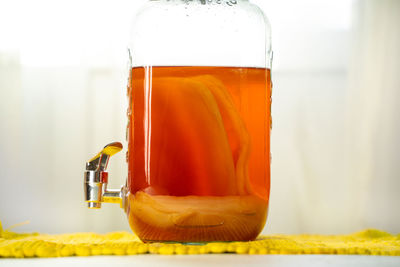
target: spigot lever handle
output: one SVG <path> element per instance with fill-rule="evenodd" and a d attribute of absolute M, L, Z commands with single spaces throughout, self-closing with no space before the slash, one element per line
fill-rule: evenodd
<path fill-rule="evenodd" d="M 107 167 L 108 163 L 110 157 L 122 150 L 122 144 L 118 142 L 114 142 L 107 145 L 97 154 L 86 163 L 86 170 L 99 171 L 105 171 Z"/>

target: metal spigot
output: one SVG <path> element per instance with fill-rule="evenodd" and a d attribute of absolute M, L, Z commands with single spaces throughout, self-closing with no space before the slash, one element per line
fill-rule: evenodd
<path fill-rule="evenodd" d="M 88 208 L 95 209 L 101 208 L 101 202 L 110 203 L 119 203 L 122 209 L 124 202 L 126 190 L 126 186 L 122 186 L 121 189 L 107 189 L 108 179 L 108 173 L 106 170 L 110 157 L 115 154 L 122 150 L 122 144 L 118 142 L 114 142 L 107 145 L 95 156 L 86 163 L 86 170 L 84 176 L 84 186 L 85 200 L 88 204 Z"/>

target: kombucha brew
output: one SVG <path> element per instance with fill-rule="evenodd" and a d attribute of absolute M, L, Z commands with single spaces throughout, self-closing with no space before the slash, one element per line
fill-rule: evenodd
<path fill-rule="evenodd" d="M 254 240 L 261 231 L 265 223 L 268 207 L 270 180 L 270 101 L 271 91 L 270 70 L 265 68 L 223 67 L 138 67 L 132 68 L 131 81 L 128 91 L 129 104 L 128 115 L 128 184 L 127 213 L 132 229 L 144 242 L 161 241 L 194 242 Z"/>

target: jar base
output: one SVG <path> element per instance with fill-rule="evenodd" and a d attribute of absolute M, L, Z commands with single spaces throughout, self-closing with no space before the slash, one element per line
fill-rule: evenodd
<path fill-rule="evenodd" d="M 252 195 L 240 196 L 225 196 L 221 197 L 209 196 L 186 196 L 180 197 L 159 195 L 153 196 L 141 191 L 133 195 L 129 195 L 128 199 L 129 203 L 128 216 L 131 227 L 133 230 L 143 242 L 166 242 L 189 243 L 199 243 L 221 241 L 247 241 L 254 240 L 262 230 L 266 220 L 268 201 Z"/>

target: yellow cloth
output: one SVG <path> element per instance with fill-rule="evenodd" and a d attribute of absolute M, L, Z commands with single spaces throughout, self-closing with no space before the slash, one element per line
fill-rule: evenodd
<path fill-rule="evenodd" d="M 195 254 L 218 253 L 259 254 L 351 254 L 400 256 L 400 234 L 396 236 L 388 233 L 376 230 L 367 230 L 349 235 L 276 235 L 260 236 L 256 241 L 246 242 L 216 242 L 200 244 L 153 243 L 149 244 L 142 243 L 135 235 L 127 232 L 115 232 L 106 234 L 84 233 L 61 234 L 53 235 L 33 233 L 29 234 L 20 234 L 2 230 L 0 221 L 0 257 L 53 257 L 76 256 L 105 255 L 129 255 L 150 253 L 155 254 Z"/>

